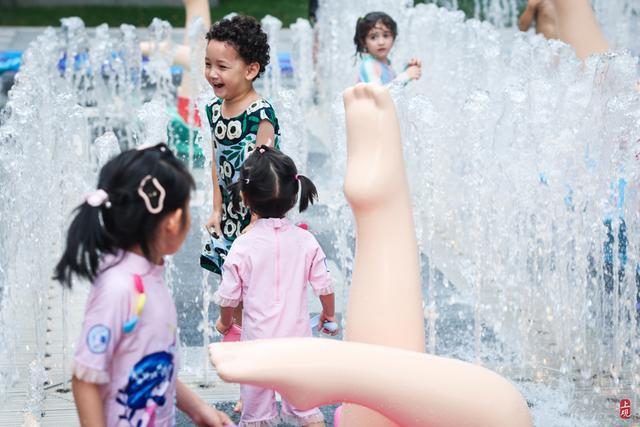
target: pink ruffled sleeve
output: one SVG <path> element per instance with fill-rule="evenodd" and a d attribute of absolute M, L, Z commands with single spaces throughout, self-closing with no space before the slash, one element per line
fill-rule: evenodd
<path fill-rule="evenodd" d="M 221 307 L 237 307 L 242 300 L 242 258 L 233 245 L 223 265 L 222 272 L 222 279 L 219 288 L 214 294 L 213 301 Z"/>
<path fill-rule="evenodd" d="M 128 316 L 130 304 L 130 295 L 125 286 L 121 286 L 120 283 L 106 283 L 96 283 L 90 293 L 87 301 L 80 339 L 75 355 L 73 366 L 73 375 L 79 379 L 91 383 L 102 384 L 110 382 L 110 368 L 114 352 L 123 334 L 122 328 Z M 131 278 L 131 289 L 133 289 L 133 278 Z"/>
<path fill-rule="evenodd" d="M 314 244 L 311 253 L 312 254 L 309 272 L 308 280 L 316 296 L 327 295 L 334 293 L 334 290 L 332 282 L 328 269 L 326 261 L 326 256 L 321 248 L 315 239 L 313 239 Z"/>

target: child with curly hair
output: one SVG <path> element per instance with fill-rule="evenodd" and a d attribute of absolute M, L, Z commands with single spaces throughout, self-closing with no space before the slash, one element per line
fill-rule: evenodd
<path fill-rule="evenodd" d="M 201 258 L 201 266 L 220 275 L 227 252 L 235 239 L 250 222 L 252 214 L 243 206 L 238 214 L 231 210 L 231 196 L 226 187 L 238 179 L 240 168 L 248 156 L 255 148 L 265 144 L 279 149 L 280 130 L 274 110 L 270 103 L 256 92 L 252 84 L 265 70 L 270 58 L 267 37 L 260 24 L 252 17 L 239 15 L 229 19 L 223 19 L 215 23 L 206 35 L 207 43 L 205 59 L 205 78 L 213 88 L 216 98 L 205 108 L 212 132 L 214 159 L 212 166 L 213 193 L 213 211 L 206 224 L 207 228 L 214 231 L 214 237 Z"/>

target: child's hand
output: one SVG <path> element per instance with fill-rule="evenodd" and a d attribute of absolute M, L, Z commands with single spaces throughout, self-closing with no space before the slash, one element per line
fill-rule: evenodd
<path fill-rule="evenodd" d="M 215 325 L 216 330 L 221 334 L 224 335 L 228 332 L 232 325 L 233 324 L 226 325 L 222 322 L 221 318 L 218 318 Z"/>
<path fill-rule="evenodd" d="M 205 404 L 200 406 L 197 418 L 192 419 L 196 425 L 202 427 L 217 427 L 230 426 L 234 425 L 230 418 L 224 413 L 208 405 Z"/>
<path fill-rule="evenodd" d="M 412 58 L 408 61 L 407 66 L 407 68 L 415 65 L 416 66 L 421 67 L 421 60 L 417 58 Z"/>
<path fill-rule="evenodd" d="M 409 66 L 406 71 L 407 75 L 413 80 L 417 80 L 420 79 L 421 75 L 421 65 L 414 64 Z"/>
<path fill-rule="evenodd" d="M 320 316 L 318 325 L 319 331 L 328 335 L 334 336 L 338 334 L 340 330 L 339 326 L 335 331 L 326 329 L 323 325 L 327 322 L 332 322 L 338 325 L 335 316 L 330 316 L 326 315 L 324 311 L 323 311 Z"/>
<path fill-rule="evenodd" d="M 221 225 L 221 211 L 217 210 L 214 210 L 214 211 L 206 222 L 205 227 L 209 230 L 213 229 L 213 231 L 217 234 L 217 238 L 218 237 L 222 236 L 221 228 L 220 223 Z"/>

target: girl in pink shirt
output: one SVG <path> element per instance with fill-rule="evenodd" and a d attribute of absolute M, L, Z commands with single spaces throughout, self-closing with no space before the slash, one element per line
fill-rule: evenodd
<path fill-rule="evenodd" d="M 175 425 L 175 404 L 199 426 L 220 426 L 232 424 L 228 417 L 209 406 L 177 379 L 178 366 L 176 309 L 169 290 L 164 282 L 163 257 L 177 252 L 184 240 L 190 225 L 189 197 L 195 183 L 188 171 L 164 143 L 153 147 L 126 151 L 109 161 L 101 170 L 97 188 L 79 207 L 68 232 L 66 249 L 55 270 L 54 278 L 70 288 L 73 275 L 93 282 L 86 306 L 81 335 L 74 360 L 72 386 L 81 426 L 99 426 L 171 427 Z"/>
<path fill-rule="evenodd" d="M 292 159 L 278 150 L 263 146 L 254 151 L 242 165 L 238 181 L 231 186 L 234 209 L 239 208 L 239 200 L 259 218 L 250 229 L 236 239 L 223 265 L 222 281 L 213 299 L 220 305 L 221 314 L 215 326 L 223 335 L 231 329 L 233 309 L 242 301 L 243 307 L 241 340 L 249 340 L 288 337 L 312 336 L 307 300 L 307 284 L 311 287 L 322 303 L 323 310 L 320 317 L 320 325 L 335 321 L 333 287 L 326 265 L 326 256 L 312 234 L 288 221 L 284 215 L 293 208 L 300 192 L 300 212 L 304 211 L 317 197 L 317 191 L 311 180 L 299 174 Z M 257 427 L 276 426 L 279 420 L 274 391 L 259 387 L 241 384 L 241 397 L 243 404 L 240 426 Z M 282 418 L 288 423 L 305 426 L 324 426 L 324 419 L 318 408 L 302 411 L 282 399 Z M 324 330 L 333 336 L 338 330 Z"/>

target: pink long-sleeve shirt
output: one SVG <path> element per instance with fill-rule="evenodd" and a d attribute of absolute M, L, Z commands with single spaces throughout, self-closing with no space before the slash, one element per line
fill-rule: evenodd
<path fill-rule="evenodd" d="M 332 282 L 326 266 L 326 257 L 314 236 L 307 231 L 290 223 L 287 219 L 270 218 L 258 220 L 250 231 L 236 239 L 225 261 L 220 286 L 213 298 L 222 307 L 236 307 L 241 300 L 243 304 L 243 315 L 242 340 L 283 337 L 311 336 L 310 322 L 307 301 L 307 285 L 311 286 L 316 295 L 328 295 L 334 292 Z"/>

